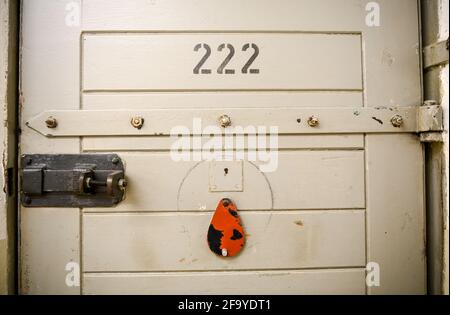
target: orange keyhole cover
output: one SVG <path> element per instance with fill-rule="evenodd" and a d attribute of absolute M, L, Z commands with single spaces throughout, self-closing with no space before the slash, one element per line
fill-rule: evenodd
<path fill-rule="evenodd" d="M 207 237 L 209 248 L 216 254 L 223 257 L 232 257 L 238 254 L 242 249 L 245 243 L 245 235 L 243 227 L 235 205 L 230 199 L 224 198 L 219 202 L 210 224 Z"/>

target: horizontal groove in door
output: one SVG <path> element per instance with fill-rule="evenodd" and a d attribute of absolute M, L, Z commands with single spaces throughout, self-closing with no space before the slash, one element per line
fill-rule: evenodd
<path fill-rule="evenodd" d="M 180 214 L 213 214 L 215 210 L 196 210 L 170 211 L 157 211 L 159 210 L 149 211 L 140 210 L 132 211 L 120 211 L 122 212 L 111 210 L 110 207 L 108 212 L 107 208 L 83 208 L 81 212 L 88 214 L 97 214 L 101 215 L 108 214 L 116 215 L 139 214 L 171 214 L 175 215 Z M 320 212 L 327 211 L 331 212 L 348 210 L 353 211 L 367 211 L 363 208 L 343 208 L 335 209 L 337 208 L 329 209 L 322 208 L 320 209 L 300 209 L 278 210 L 274 210 L 268 209 L 262 210 L 240 209 L 239 208 L 239 212 L 265 213 L 269 212 L 280 213 L 286 213 L 300 211 L 305 212 Z"/>
<path fill-rule="evenodd" d="M 107 0 L 98 0 L 94 1 L 83 1 L 83 20 L 82 27 L 87 30 L 98 32 L 147 32 L 151 31 L 164 32 L 168 31 L 187 32 L 226 32 L 280 33 L 359 33 L 365 25 L 365 19 L 360 19 L 364 12 L 364 7 L 345 0 L 338 0 L 290 1 L 282 5 L 278 2 L 255 0 L 247 2 L 243 5 L 240 1 L 226 1 L 220 4 L 220 10 L 215 2 L 207 1 L 202 1 L 193 6 L 191 2 L 184 0 L 163 1 L 162 3 L 145 0 L 135 0 L 134 5 L 124 6 L 119 2 Z M 394 8 L 388 7 L 395 12 Z M 391 21 L 389 16 L 387 21 Z"/>
<path fill-rule="evenodd" d="M 84 137 L 82 143 L 82 149 L 87 152 L 104 151 L 171 151 L 172 145 L 180 138 L 167 136 L 153 137 L 126 136 L 124 137 Z M 320 149 L 364 149 L 364 144 L 363 135 L 355 135 L 279 135 L 277 142 L 279 150 L 297 150 Z M 229 136 L 221 137 L 222 147 L 225 147 L 225 141 L 232 141 L 229 147 L 233 151 L 240 149 L 244 149 L 248 150 L 249 146 L 248 136 L 240 136 L 243 145 L 237 146 L 237 137 Z M 190 139 L 191 144 L 194 139 L 201 139 L 202 147 L 195 150 L 201 150 L 209 141 L 214 140 L 214 137 L 208 136 L 192 136 Z M 270 138 L 266 135 L 266 147 L 270 148 Z"/>
<path fill-rule="evenodd" d="M 352 269 L 292 270 L 271 271 L 207 272 L 159 273 L 83 273 L 83 294 L 209 294 L 215 294 L 219 291 L 223 294 L 361 294 L 365 294 L 365 268 L 356 268 Z"/>
<path fill-rule="evenodd" d="M 277 92 L 272 91 L 236 92 L 230 91 L 226 93 L 219 93 L 207 91 L 200 93 L 197 91 L 192 93 L 186 92 L 182 93 L 178 92 L 168 91 L 164 92 L 120 91 L 110 91 L 83 93 L 82 97 L 83 109 L 94 110 L 129 109 L 138 110 L 155 109 L 162 108 L 166 109 L 175 108 L 179 109 L 194 108 L 202 109 L 221 108 L 249 108 L 296 107 L 363 107 L 363 97 L 362 92 L 342 91 L 327 91 Z"/>
<path fill-rule="evenodd" d="M 365 216 L 364 211 L 341 210 L 340 211 L 254 212 L 240 212 L 247 237 L 247 242 L 241 254 L 231 259 L 225 259 L 218 257 L 209 250 L 206 241 L 207 232 L 212 213 L 184 214 L 94 214 L 84 213 L 83 218 L 83 271 L 88 272 L 204 270 L 242 270 L 300 268 L 321 268 L 365 266 Z"/>

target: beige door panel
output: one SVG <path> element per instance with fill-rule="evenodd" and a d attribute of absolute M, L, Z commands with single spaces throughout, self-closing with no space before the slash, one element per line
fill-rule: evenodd
<path fill-rule="evenodd" d="M 151 151 L 166 152 L 170 150 L 177 137 L 174 138 L 169 136 L 163 137 L 158 136 L 153 137 L 127 136 L 125 137 L 84 137 L 82 140 L 82 148 L 83 152 L 106 151 L 104 152 L 113 151 L 115 152 L 120 151 L 130 152 L 141 151 Z M 281 150 L 294 149 L 364 149 L 364 136 L 360 134 L 346 134 L 324 135 L 311 134 L 307 135 L 278 135 L 278 147 Z M 195 140 L 200 142 L 202 148 L 215 137 L 211 136 L 197 136 L 201 139 Z M 249 140 L 248 135 L 242 135 L 241 141 L 243 141 L 242 149 L 248 149 Z M 234 136 L 223 136 L 223 143 L 231 143 L 231 141 L 237 141 L 238 137 Z M 271 143 L 268 137 L 266 142 Z M 230 151 L 236 149 L 230 148 Z"/>
<path fill-rule="evenodd" d="M 200 245 L 206 243 L 206 234 L 212 213 L 154 214 L 85 214 L 83 220 L 83 237 L 85 244 L 83 250 L 84 272 L 111 271 L 169 271 L 192 270 L 237 270 L 318 268 L 331 267 L 365 267 L 364 220 L 364 210 L 343 210 L 335 211 L 252 212 L 241 213 L 244 227 L 248 235 L 245 250 L 235 259 L 229 260 L 218 257 L 210 252 L 209 247 Z"/>
<path fill-rule="evenodd" d="M 83 109 L 90 110 L 100 110 L 123 109 L 126 103 L 126 109 L 133 110 L 145 110 L 162 108 L 167 109 L 173 108 L 182 109 L 196 108 L 200 109 L 243 108 L 252 108 L 289 107 L 363 107 L 363 95 L 362 91 L 292 91 L 287 92 L 283 91 L 261 91 L 257 93 L 246 91 L 227 91 L 227 93 L 221 93 L 219 98 L 216 93 L 207 91 L 201 93 L 188 91 L 183 93 L 172 92 L 142 91 L 138 93 L 129 91 L 122 91 L 119 93 L 111 92 L 83 93 L 82 98 Z"/>
<path fill-rule="evenodd" d="M 191 34 L 182 32 L 182 34 L 96 34 L 85 34 L 82 39 L 83 64 L 82 69 L 83 92 L 118 90 L 166 90 L 173 91 L 188 90 L 334 90 L 362 90 L 361 65 L 361 39 L 359 35 L 303 34 L 276 34 L 270 33 L 252 34 Z M 243 68 L 249 58 L 254 54 L 254 50 L 250 48 L 243 52 L 247 43 L 257 45 L 259 51 L 263 51 L 252 64 L 245 74 Z M 196 65 L 208 49 L 210 56 L 198 72 L 208 71 L 210 75 L 199 75 L 194 73 L 192 65 Z M 219 75 L 219 67 L 227 55 L 232 49 L 233 57 Z M 197 48 L 195 53 L 179 54 L 188 47 L 193 51 L 199 43 L 207 48 Z M 228 47 L 218 51 L 222 43 L 227 43 Z M 164 59 L 170 60 L 170 64 L 159 62 Z M 253 68 L 259 73 L 251 73 Z M 263 64 L 265 69 L 259 69 Z M 302 60 L 309 62 L 298 62 Z"/>
<path fill-rule="evenodd" d="M 376 106 L 392 104 L 407 105 L 414 105 L 421 99 L 419 46 L 418 9 L 416 0 L 383 0 L 377 1 L 382 9 L 382 22 L 379 27 L 370 27 L 366 25 L 366 5 L 368 1 L 362 0 L 285 0 L 281 2 L 250 0 L 244 4 L 239 0 L 220 2 L 218 11 L 218 2 L 205 0 L 193 3 L 185 0 L 176 0 L 160 2 L 149 2 L 145 0 L 134 0 L 125 6 L 121 0 L 83 1 L 83 30 L 112 32 L 129 31 L 135 32 L 150 31 L 198 31 L 219 32 L 223 31 L 242 32 L 281 32 L 362 33 L 363 62 L 365 71 L 369 75 L 363 74 L 367 106 Z"/>
<path fill-rule="evenodd" d="M 276 172 L 262 173 L 257 166 L 263 162 L 254 163 L 247 161 L 243 164 L 243 192 L 211 192 L 209 185 L 210 162 L 173 162 L 168 153 L 147 153 L 121 154 L 126 164 L 126 173 L 129 179 L 129 188 L 125 201 L 114 208 L 99 208 L 85 209 L 85 211 L 103 211 L 108 212 L 139 211 L 215 210 L 218 202 L 222 197 L 233 198 L 241 210 L 259 210 L 318 209 L 365 208 L 364 185 L 364 152 L 359 150 L 341 151 L 332 150 L 328 151 L 302 151 L 282 152 L 278 153 L 278 168 Z M 160 176 L 163 169 L 165 176 Z M 292 180 L 286 181 L 287 176 Z"/>
<path fill-rule="evenodd" d="M 80 227 L 80 217 L 78 209 L 51 208 L 41 208 L 37 210 L 33 208 L 23 208 L 21 214 L 21 270 L 22 274 L 20 288 L 21 294 L 58 294 L 62 293 L 69 294 L 80 294 L 80 287 L 66 285 L 66 279 L 70 269 L 66 271 L 66 266 L 71 263 L 80 264 L 80 239 L 79 235 Z"/>
<path fill-rule="evenodd" d="M 130 294 L 217 294 L 217 283 L 221 283 L 221 293 L 226 294 L 304 294 L 308 295 L 317 294 L 354 294 L 361 295 L 365 294 L 365 270 L 361 268 L 350 268 L 346 269 L 297 271 L 250 271 L 230 272 L 226 271 L 216 272 L 142 273 L 85 273 L 83 281 L 84 283 L 83 294 Z M 238 281 L 240 286 L 235 286 Z"/>
<path fill-rule="evenodd" d="M 105 153 L 117 152 L 125 163 L 129 185 L 125 200 L 114 208 L 20 208 L 20 287 L 23 294 L 178 293 L 306 294 L 321 293 L 342 294 L 425 293 L 423 151 L 416 133 L 421 93 L 418 6 L 416 0 L 380 0 L 381 26 L 366 26 L 366 0 L 259 0 L 201 1 L 179 0 L 158 1 L 136 0 L 22 0 L 21 92 L 21 154 Z M 233 126 L 279 126 L 278 169 L 264 174 L 258 167 L 264 163 L 246 158 L 228 165 L 206 161 L 174 162 L 169 153 L 175 139 L 168 136 L 175 124 L 192 128 L 192 117 L 202 118 L 202 124 L 218 126 L 219 115 L 229 114 Z M 206 247 L 207 228 L 218 201 L 225 196 L 236 202 L 248 234 L 248 242 L 241 254 L 233 259 L 218 258 Z M 380 264 L 381 278 L 380 287 L 366 287 L 365 268 L 370 261 Z M 78 263 L 81 275 L 79 286 L 67 284 L 67 263 Z M 129 122 L 133 116 L 144 116 L 142 129 L 134 128 Z M 241 70 L 255 50 L 254 43 L 260 52 L 246 72 Z M 212 52 L 196 74 L 195 69 L 206 50 L 206 43 Z M 391 118 L 398 113 L 405 121 L 401 128 L 391 125 Z M 44 122 L 51 115 L 58 119 L 58 127 L 49 129 Z M 231 50 L 233 46 L 234 55 L 224 69 L 217 69 Z M 306 122 L 311 115 L 318 116 L 321 124 L 313 128 Z M 206 133 L 200 139 L 206 144 L 212 137 Z M 231 178 L 219 177 L 227 167 Z"/>

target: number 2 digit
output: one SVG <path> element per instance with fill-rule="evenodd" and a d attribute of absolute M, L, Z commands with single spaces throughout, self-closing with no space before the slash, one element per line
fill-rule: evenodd
<path fill-rule="evenodd" d="M 244 66 L 243 65 L 242 72 L 243 74 L 247 74 L 249 72 L 248 71 L 252 74 L 257 74 L 259 73 L 259 69 L 249 69 L 252 64 L 259 54 L 259 49 L 257 45 L 252 43 L 251 46 L 253 48 L 254 52 L 253 54 Z M 246 51 L 250 48 L 250 44 L 246 44 L 242 47 L 242 51 Z"/>
<path fill-rule="evenodd" d="M 235 50 L 233 46 L 231 44 L 227 44 L 226 47 L 228 48 L 229 52 L 225 59 L 219 67 L 218 66 L 217 73 L 219 74 L 223 74 L 223 71 L 234 55 L 235 54 Z M 232 69 L 225 69 L 225 74 L 234 74 L 236 70 Z M 225 48 L 225 44 L 221 44 L 218 48 L 218 50 L 219 52 L 223 50 Z"/>
<path fill-rule="evenodd" d="M 209 57 L 210 57 L 211 53 L 211 49 L 209 45 L 205 44 L 198 44 L 194 47 L 194 51 L 198 51 L 202 46 L 206 51 L 204 55 L 199 62 L 195 67 L 193 70 L 194 75 L 195 74 L 199 74 L 200 71 L 203 74 L 210 74 L 212 70 L 208 69 L 201 69 L 201 68 Z"/>

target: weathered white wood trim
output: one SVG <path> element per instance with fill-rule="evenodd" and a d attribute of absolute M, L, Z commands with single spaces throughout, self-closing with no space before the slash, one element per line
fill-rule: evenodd
<path fill-rule="evenodd" d="M 0 294 L 13 294 L 15 291 L 15 249 L 16 211 L 14 186 L 15 182 L 16 140 L 16 117 L 17 83 L 17 48 L 18 42 L 17 38 L 18 30 L 18 1 L 10 0 L 0 0 L 0 122 L 0 157 L 1 161 L 0 166 L 0 213 Z"/>

